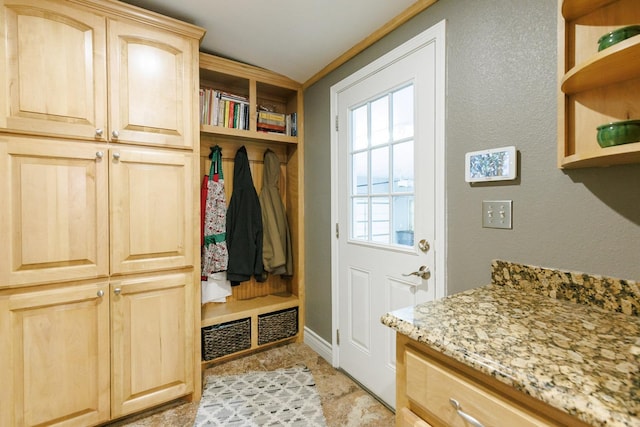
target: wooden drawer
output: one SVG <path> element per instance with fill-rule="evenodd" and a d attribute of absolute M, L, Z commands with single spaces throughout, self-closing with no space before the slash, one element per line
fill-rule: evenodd
<path fill-rule="evenodd" d="M 471 382 L 464 377 L 445 367 L 428 360 L 420 354 L 407 348 L 406 353 L 406 394 L 409 400 L 434 417 L 433 423 L 440 423 L 452 427 L 467 427 L 474 424 L 465 422 L 464 418 L 457 411 L 449 399 L 455 399 L 459 404 L 460 410 L 477 420 L 483 426 L 517 426 L 521 427 L 536 426 L 548 426 L 553 425 L 538 416 L 516 406 L 488 390 Z"/>

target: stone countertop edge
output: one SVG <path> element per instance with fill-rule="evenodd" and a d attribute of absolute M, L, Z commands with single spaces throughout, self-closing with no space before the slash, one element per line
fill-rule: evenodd
<path fill-rule="evenodd" d="M 489 375 L 506 384 L 594 426 L 613 426 L 640 427 L 640 318 L 598 308 L 496 285 L 487 285 L 445 297 L 439 300 L 393 311 L 382 316 L 381 322 L 396 331 L 474 369 Z"/>

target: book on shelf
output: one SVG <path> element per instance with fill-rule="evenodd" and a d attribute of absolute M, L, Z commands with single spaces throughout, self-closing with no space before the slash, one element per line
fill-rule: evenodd
<path fill-rule="evenodd" d="M 200 89 L 200 123 L 206 125 L 249 130 L 248 122 L 249 101 L 246 96 L 231 93 L 210 88 L 204 87 Z"/>
<path fill-rule="evenodd" d="M 271 124 L 263 123 L 258 123 L 257 126 L 257 131 L 273 132 L 285 134 L 286 132 L 286 126 L 275 125 Z"/>
<path fill-rule="evenodd" d="M 288 136 L 297 136 L 297 113 L 293 113 L 287 114 L 268 111 L 258 111 L 257 124 L 257 130 L 260 131 L 284 134 Z"/>

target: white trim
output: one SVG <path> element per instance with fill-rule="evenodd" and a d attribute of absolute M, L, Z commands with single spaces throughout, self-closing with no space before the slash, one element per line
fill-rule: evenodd
<path fill-rule="evenodd" d="M 305 327 L 304 330 L 304 343 L 317 353 L 330 364 L 332 363 L 332 348 L 331 344 L 322 338 L 317 334 L 313 331 Z"/>
<path fill-rule="evenodd" d="M 445 47 L 446 21 L 443 20 L 332 86 L 330 90 L 331 166 L 332 172 L 338 169 L 338 132 L 335 125 L 335 121 L 338 114 L 338 97 L 339 93 L 424 45 L 431 43 L 436 44 L 436 82 L 442 82 L 436 88 L 435 151 L 435 180 L 436 184 L 435 195 L 436 202 L 435 223 L 435 238 L 432 247 L 435 252 L 435 266 L 431 271 L 436 283 L 436 298 L 442 298 L 447 294 L 446 271 L 446 240 L 447 236 L 446 223 L 445 140 L 445 92 L 446 80 Z M 332 276 L 332 296 L 332 366 L 340 367 L 337 341 L 337 325 L 339 325 L 338 301 L 338 261 L 337 257 L 338 241 L 335 237 L 336 232 L 335 228 L 338 221 L 338 190 L 337 173 L 331 173 L 331 214 L 330 231 L 332 238 L 331 248 Z"/>

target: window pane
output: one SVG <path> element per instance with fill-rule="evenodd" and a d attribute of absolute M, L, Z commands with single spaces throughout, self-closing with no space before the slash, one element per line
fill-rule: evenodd
<path fill-rule="evenodd" d="M 359 150 L 368 147 L 368 135 L 367 131 L 368 127 L 367 122 L 368 115 L 367 114 L 367 104 L 352 111 L 351 115 L 352 129 L 352 150 Z"/>
<path fill-rule="evenodd" d="M 409 246 L 413 246 L 414 214 L 414 195 L 408 196 L 399 196 L 393 197 L 393 221 L 394 243 Z"/>
<path fill-rule="evenodd" d="M 390 229 L 390 214 L 389 197 L 373 197 L 371 200 L 371 229 L 371 241 L 379 243 L 390 243 L 389 235 Z"/>
<path fill-rule="evenodd" d="M 368 161 L 367 163 L 368 151 L 357 153 L 352 155 L 352 195 L 359 195 L 368 194 Z"/>
<path fill-rule="evenodd" d="M 414 192 L 414 148 L 413 140 L 393 145 L 393 192 Z"/>
<path fill-rule="evenodd" d="M 352 199 L 352 211 L 351 238 L 357 240 L 368 240 L 368 202 L 368 198 L 364 197 Z"/>
<path fill-rule="evenodd" d="M 393 141 L 413 137 L 414 127 L 414 110 L 413 85 L 410 85 L 393 93 Z"/>
<path fill-rule="evenodd" d="M 371 145 L 373 146 L 388 143 L 389 139 L 389 99 L 387 95 L 371 103 Z"/>
<path fill-rule="evenodd" d="M 371 193 L 374 194 L 389 193 L 389 184 L 390 180 L 389 173 L 389 146 L 383 147 L 371 150 Z"/>

